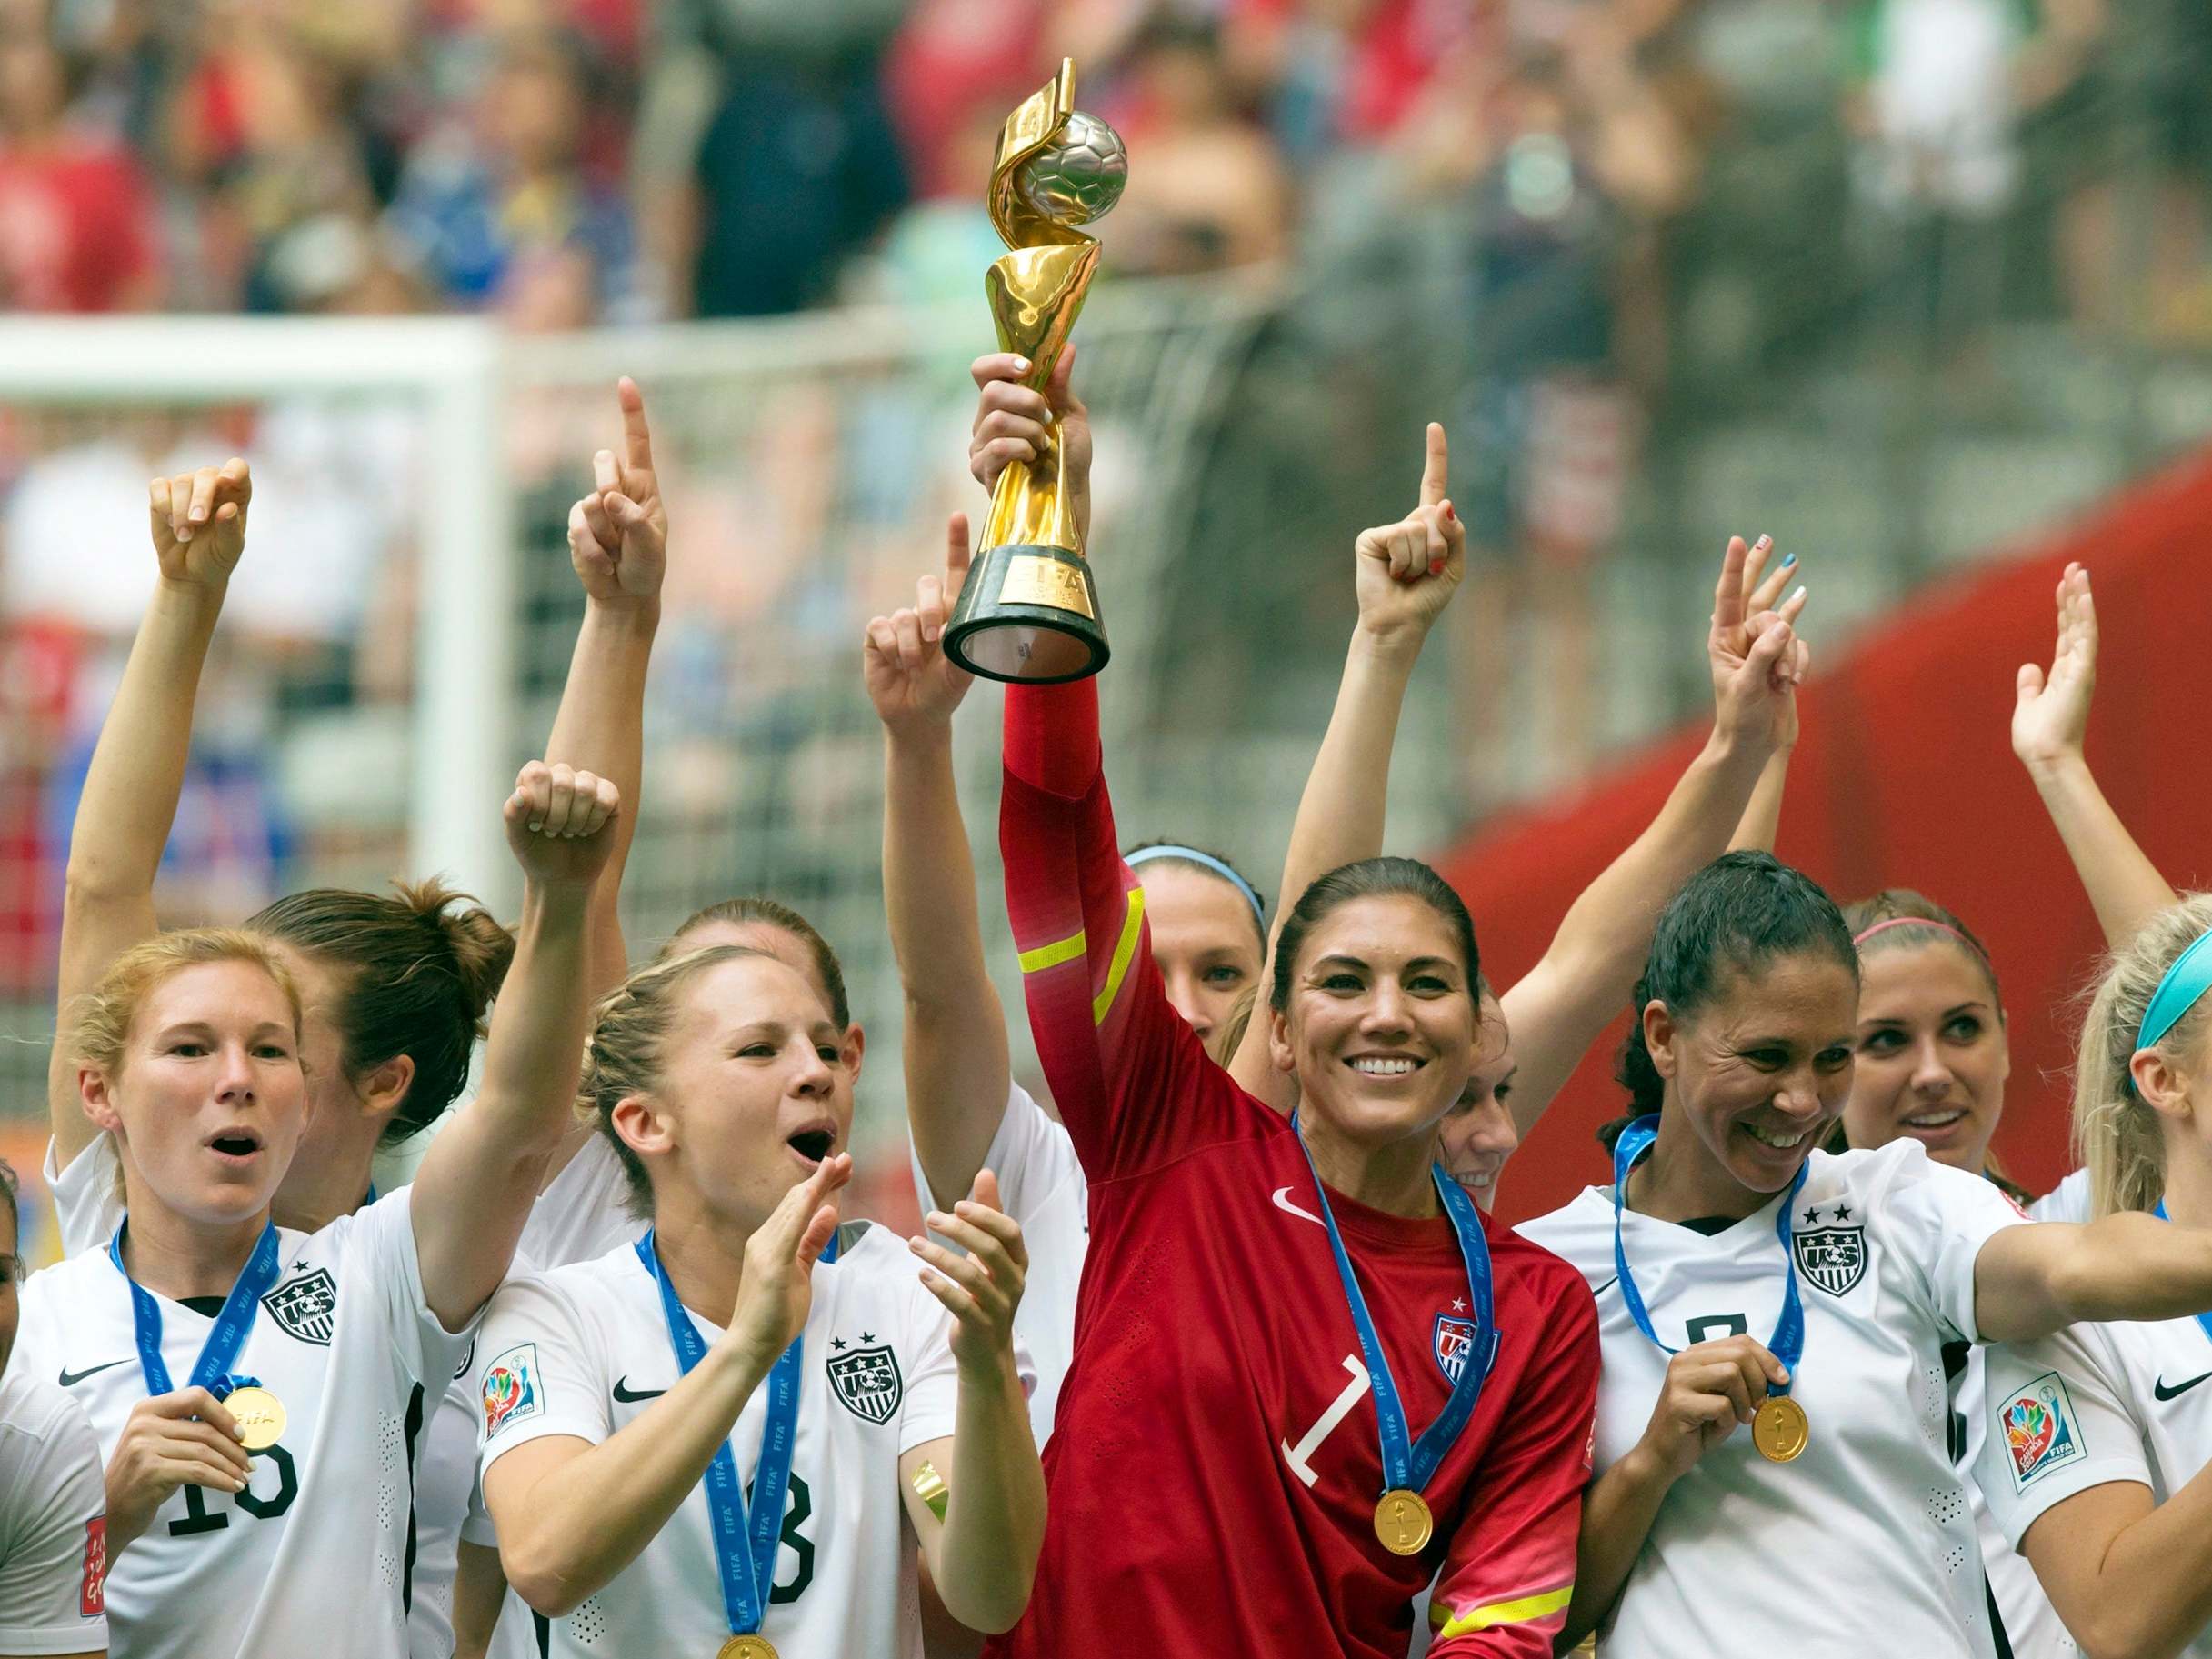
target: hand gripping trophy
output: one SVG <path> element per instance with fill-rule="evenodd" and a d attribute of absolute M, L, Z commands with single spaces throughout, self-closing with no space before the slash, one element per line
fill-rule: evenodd
<path fill-rule="evenodd" d="M 1096 269 L 1100 245 L 1076 227 L 1100 217 L 1116 203 L 1126 179 L 1126 149 L 1110 126 L 1074 107 L 1074 65 L 1065 59 L 1056 78 L 1012 112 L 999 138 L 988 194 L 990 215 L 1009 251 L 991 266 L 985 281 L 1001 348 L 1030 361 L 1026 385 L 1043 391 L 1062 353 Z M 1046 684 L 1076 680 L 1099 672 L 1109 657 L 1094 583 L 1063 485 L 1057 430 L 1034 461 L 1011 463 L 1000 475 L 978 542 L 978 552 L 946 635 L 945 649 L 960 666 L 992 679 Z"/>

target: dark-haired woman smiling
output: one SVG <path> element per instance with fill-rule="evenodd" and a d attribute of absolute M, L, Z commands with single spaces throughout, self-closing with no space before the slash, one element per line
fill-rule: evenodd
<path fill-rule="evenodd" d="M 1604 1360 L 1595 1451 L 1568 1637 L 1597 1627 L 1603 1650 L 1664 1659 L 1771 1645 L 1818 1659 L 1887 1652 L 1927 1659 L 1995 1654 L 1972 1518 L 1947 1447 L 1944 1343 L 2011 1341 L 2086 1319 L 2155 1319 L 2212 1306 L 2212 1237 L 2129 1215 L 2083 1225 L 2027 1224 L 1990 1182 L 1932 1162 L 1916 1140 L 1837 1155 L 1814 1150 L 1839 1116 L 1852 1087 L 1859 956 L 1841 914 L 1817 884 L 1763 854 L 1730 854 L 1694 877 L 1668 905 L 1656 932 L 1622 1068 L 1639 1115 L 1618 1133 L 1612 1188 L 1593 1188 L 1522 1231 L 1575 1264 L 1597 1293 Z M 1868 1587 L 1807 1604 L 1807 1563 L 1828 1581 Z"/>

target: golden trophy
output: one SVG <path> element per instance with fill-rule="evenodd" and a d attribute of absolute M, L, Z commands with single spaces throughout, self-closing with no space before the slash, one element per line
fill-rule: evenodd
<path fill-rule="evenodd" d="M 1032 365 L 1025 384 L 1042 392 L 1053 374 L 1096 269 L 1100 245 L 1076 227 L 1105 215 L 1118 198 L 1126 177 L 1126 149 L 1109 125 L 1075 108 L 1073 60 L 1064 60 L 1056 77 L 1012 112 L 998 140 L 988 195 L 990 216 L 1010 252 L 992 264 L 985 282 L 1001 349 L 1020 355 Z M 1036 459 L 1011 463 L 998 477 L 974 563 L 944 640 L 947 655 L 973 674 L 1002 681 L 1052 685 L 1097 674 L 1110 655 L 1081 535 L 1064 489 L 1056 425 Z"/>

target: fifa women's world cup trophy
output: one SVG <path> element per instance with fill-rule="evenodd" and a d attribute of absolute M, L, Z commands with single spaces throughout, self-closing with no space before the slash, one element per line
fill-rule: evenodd
<path fill-rule="evenodd" d="M 1065 60 L 1056 77 L 1012 113 L 999 139 L 987 198 L 992 219 L 1010 252 L 990 266 L 986 284 L 1001 349 L 1023 355 L 1032 365 L 1026 384 L 1043 391 L 1058 361 L 1096 269 L 1100 245 L 1076 227 L 1104 215 L 1118 200 L 1127 175 L 1123 141 L 1106 124 L 1075 109 L 1073 60 Z M 1036 460 L 1010 464 L 999 476 L 971 570 L 945 638 L 946 651 L 961 666 L 988 678 L 1046 684 L 1076 680 L 1099 672 L 1109 656 L 1095 586 L 1063 485 L 1056 428 Z"/>

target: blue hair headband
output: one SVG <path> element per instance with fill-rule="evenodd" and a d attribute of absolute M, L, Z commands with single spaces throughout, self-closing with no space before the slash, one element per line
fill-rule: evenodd
<path fill-rule="evenodd" d="M 1144 863 L 1166 857 L 1196 864 L 1220 876 L 1238 891 L 1251 906 L 1264 936 L 1266 930 L 1264 906 L 1256 892 L 1246 879 L 1224 861 L 1200 850 L 1179 844 L 1160 844 L 1142 847 L 1126 855 L 1125 862 L 1133 869 Z"/>
<path fill-rule="evenodd" d="M 2137 1037 L 2137 1053 L 2158 1044 L 2212 987 L 2212 930 L 2198 936 L 2168 968 L 2153 995 Z"/>

